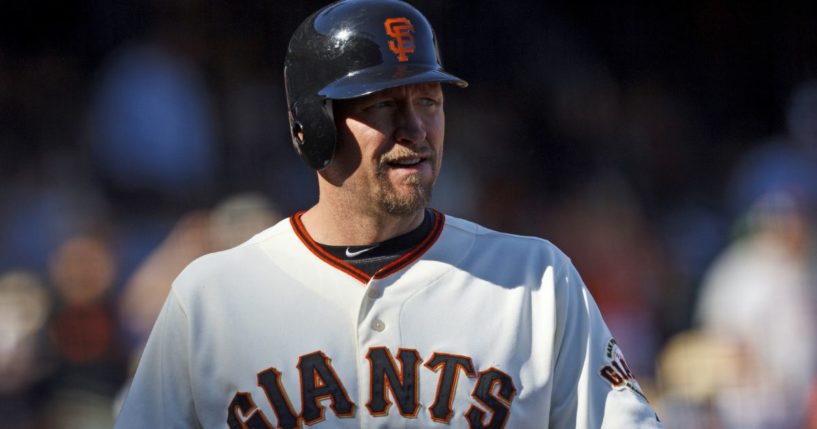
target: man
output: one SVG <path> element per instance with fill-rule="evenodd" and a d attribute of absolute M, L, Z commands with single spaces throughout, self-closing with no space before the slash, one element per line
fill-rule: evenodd
<path fill-rule="evenodd" d="M 545 240 L 498 233 L 426 208 L 441 165 L 444 138 L 443 83 L 466 87 L 466 82 L 442 70 L 431 25 L 415 8 L 396 0 L 353 0 L 331 4 L 306 19 L 290 40 L 285 71 L 293 143 L 305 162 L 318 171 L 319 200 L 315 206 L 263 232 L 239 247 L 198 259 L 178 277 L 152 333 L 119 420 L 119 427 L 171 427 L 292 428 L 305 426 L 358 428 L 429 427 L 486 428 L 660 427 L 588 293 L 568 258 Z"/>

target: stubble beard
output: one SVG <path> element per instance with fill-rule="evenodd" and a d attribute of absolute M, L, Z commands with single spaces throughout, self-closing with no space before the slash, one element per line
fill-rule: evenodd
<path fill-rule="evenodd" d="M 413 215 L 427 207 L 432 197 L 433 181 L 427 183 L 423 183 L 418 175 L 411 175 L 401 184 L 403 189 L 398 190 L 388 179 L 386 163 L 381 161 L 378 165 L 377 174 L 376 173 L 377 185 L 375 199 L 381 210 L 390 215 L 398 217 L 404 217 Z M 433 156 L 426 160 L 434 166 L 435 160 Z"/>

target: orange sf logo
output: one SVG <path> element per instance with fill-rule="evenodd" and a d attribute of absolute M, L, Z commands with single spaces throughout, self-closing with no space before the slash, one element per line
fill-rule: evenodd
<path fill-rule="evenodd" d="M 384 21 L 384 25 L 387 33 L 390 37 L 394 39 L 389 41 L 389 48 L 397 57 L 400 62 L 408 61 L 408 54 L 413 53 L 415 49 L 414 39 L 412 34 L 414 30 L 412 23 L 406 17 L 400 17 L 396 18 L 389 18 Z"/>

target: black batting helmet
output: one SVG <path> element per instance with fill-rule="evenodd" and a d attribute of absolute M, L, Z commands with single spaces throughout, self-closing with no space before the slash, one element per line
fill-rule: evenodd
<path fill-rule="evenodd" d="M 331 100 L 356 98 L 378 91 L 399 86 L 418 83 L 447 82 L 464 88 L 467 83 L 443 70 L 433 29 L 425 17 L 411 5 L 399 0 L 343 0 L 331 4 L 310 15 L 297 29 L 290 40 L 285 62 L 284 72 L 290 125 L 293 144 L 301 157 L 312 169 L 321 169 L 327 166 L 333 157 L 336 144 L 336 134 Z"/>

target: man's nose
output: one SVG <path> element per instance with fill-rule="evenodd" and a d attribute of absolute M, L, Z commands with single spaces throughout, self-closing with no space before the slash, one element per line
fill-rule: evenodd
<path fill-rule="evenodd" d="M 426 140 L 426 128 L 423 119 L 412 105 L 408 104 L 397 111 L 395 138 L 397 143 L 404 144 L 411 144 Z"/>

